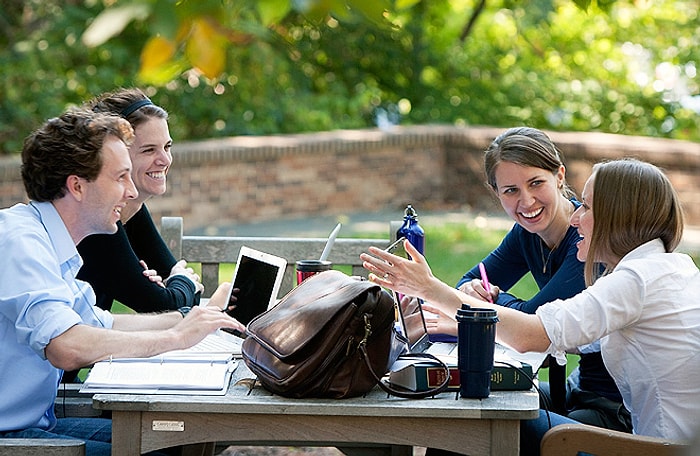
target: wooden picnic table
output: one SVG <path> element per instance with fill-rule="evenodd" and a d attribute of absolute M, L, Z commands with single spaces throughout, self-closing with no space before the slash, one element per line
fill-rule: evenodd
<path fill-rule="evenodd" d="M 113 455 L 136 455 L 171 446 L 209 443 L 212 452 L 214 442 L 244 445 L 324 446 L 351 447 L 357 455 L 365 444 L 375 455 L 378 448 L 409 448 L 413 446 L 440 448 L 472 455 L 516 456 L 519 452 L 520 420 L 537 418 L 539 406 L 538 395 L 533 391 L 495 391 L 486 399 L 461 399 L 453 392 L 443 393 L 433 398 L 419 400 L 390 397 L 378 387 L 363 397 L 347 399 L 290 399 L 271 394 L 259 386 L 249 390 L 252 374 L 240 360 L 227 394 L 221 396 L 95 394 L 92 405 L 97 409 L 111 411 L 113 423 Z"/>

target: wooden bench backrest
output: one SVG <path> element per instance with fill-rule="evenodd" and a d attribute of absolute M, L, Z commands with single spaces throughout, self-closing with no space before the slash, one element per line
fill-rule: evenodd
<path fill-rule="evenodd" d="M 295 264 L 297 260 L 319 258 L 327 241 L 326 238 L 255 237 L 189 236 L 183 235 L 183 219 L 179 217 L 162 217 L 161 222 L 161 235 L 176 258 L 182 258 L 190 262 L 203 264 L 201 276 L 205 289 L 203 297 L 210 297 L 219 284 L 219 268 L 221 263 L 235 263 L 241 246 L 245 246 L 285 258 L 288 263 L 280 291 L 280 298 L 295 286 Z M 363 268 L 359 255 L 367 250 L 369 246 L 387 247 L 391 233 L 384 239 L 371 239 L 337 238 L 328 258 L 335 265 L 351 266 L 351 275 L 367 276 L 367 271 Z"/>

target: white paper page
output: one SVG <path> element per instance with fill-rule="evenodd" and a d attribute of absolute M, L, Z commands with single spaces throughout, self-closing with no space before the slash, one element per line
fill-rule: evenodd
<path fill-rule="evenodd" d="M 104 387 L 117 388 L 147 388 L 218 390 L 225 388 L 229 372 L 235 369 L 236 362 L 223 363 L 179 362 L 168 361 L 163 363 L 145 362 L 114 362 L 104 361 L 95 364 L 91 370 L 85 383 L 90 388 L 100 388 Z"/>

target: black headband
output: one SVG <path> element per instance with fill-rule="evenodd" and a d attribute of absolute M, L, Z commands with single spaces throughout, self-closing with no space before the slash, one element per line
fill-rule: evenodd
<path fill-rule="evenodd" d="M 141 107 L 149 105 L 153 105 L 150 99 L 146 98 L 134 102 L 129 105 L 120 112 L 120 115 L 124 118 L 126 118 Z"/>

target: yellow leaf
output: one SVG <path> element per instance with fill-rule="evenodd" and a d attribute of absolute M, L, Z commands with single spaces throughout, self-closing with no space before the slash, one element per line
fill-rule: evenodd
<path fill-rule="evenodd" d="M 168 40 L 159 36 L 149 38 L 142 51 L 141 56 L 141 71 L 147 71 L 154 70 L 172 60 L 175 53 L 175 44 Z"/>
<path fill-rule="evenodd" d="M 168 40 L 162 37 L 151 37 L 144 47 L 141 54 L 141 66 L 137 76 L 141 82 L 149 84 L 160 85 L 165 84 L 174 78 L 185 69 L 185 65 L 179 62 L 174 59 L 176 48 L 175 44 Z"/>
<path fill-rule="evenodd" d="M 180 75 L 188 68 L 184 61 L 173 61 L 168 62 L 162 66 L 146 70 L 145 71 L 142 67 L 137 75 L 138 80 L 142 83 L 150 85 L 161 86 L 165 85 Z"/>
<path fill-rule="evenodd" d="M 202 18 L 198 18 L 193 21 L 190 35 L 187 40 L 185 52 L 186 56 L 192 65 L 199 70 L 207 77 L 212 79 L 218 77 L 223 71 L 225 66 L 227 43 L 226 39 L 214 26 L 210 21 Z"/>
<path fill-rule="evenodd" d="M 292 7 L 291 2 L 287 0 L 260 0 L 256 3 L 256 7 L 260 16 L 262 24 L 266 26 L 271 24 L 275 24 L 284 18 L 288 14 Z"/>

